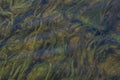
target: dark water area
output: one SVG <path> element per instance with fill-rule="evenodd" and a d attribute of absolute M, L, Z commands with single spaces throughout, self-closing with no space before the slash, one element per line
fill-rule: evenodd
<path fill-rule="evenodd" d="M 120 4 L 119 6 L 120 0 L 20 0 L 0 0 L 0 80 L 120 80 Z"/>

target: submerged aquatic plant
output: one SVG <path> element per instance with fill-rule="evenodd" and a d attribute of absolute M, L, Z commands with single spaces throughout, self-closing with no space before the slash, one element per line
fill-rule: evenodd
<path fill-rule="evenodd" d="M 120 35 L 119 37 L 120 29 L 120 6 L 119 4 L 120 0 L 62 0 L 0 0 L 0 80 L 120 80 Z"/>

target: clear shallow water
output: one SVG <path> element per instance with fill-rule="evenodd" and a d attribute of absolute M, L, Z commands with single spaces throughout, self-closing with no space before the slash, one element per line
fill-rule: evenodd
<path fill-rule="evenodd" d="M 65 0 L 61 1 L 51 0 L 26 0 L 28 1 L 20 0 L 22 1 L 16 0 L 11 0 L 11 2 L 8 0 L 1 0 L 0 3 L 0 58 L 0 80 L 10 80 L 8 79 L 15 80 L 119 80 L 120 78 L 120 42 L 119 38 L 120 28 L 120 16 L 119 11 L 120 7 L 118 3 L 120 2 L 119 0 L 90 0 L 92 1 L 86 0 Z"/>

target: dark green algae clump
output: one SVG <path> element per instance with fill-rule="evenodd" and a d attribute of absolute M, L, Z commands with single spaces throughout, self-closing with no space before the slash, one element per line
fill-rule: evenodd
<path fill-rule="evenodd" d="M 0 0 L 0 80 L 120 80 L 120 4 L 119 6 L 120 0 Z"/>

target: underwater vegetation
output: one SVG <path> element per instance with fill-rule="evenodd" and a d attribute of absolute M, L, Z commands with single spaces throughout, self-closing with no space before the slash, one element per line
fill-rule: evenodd
<path fill-rule="evenodd" d="M 120 4 L 119 6 L 120 0 L 0 0 L 0 80 L 120 80 Z"/>

